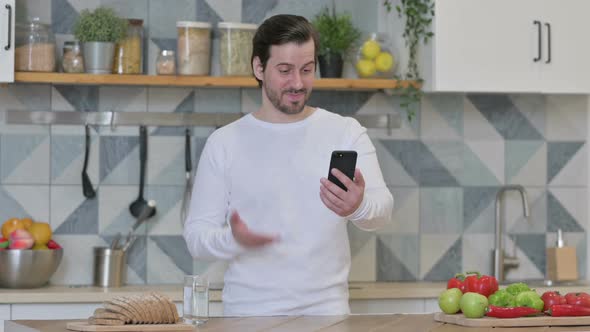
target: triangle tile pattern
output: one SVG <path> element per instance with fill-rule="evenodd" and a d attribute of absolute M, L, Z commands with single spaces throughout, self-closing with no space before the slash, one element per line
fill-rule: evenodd
<path fill-rule="evenodd" d="M 194 112 L 195 98 L 195 94 L 193 90 L 189 95 L 185 97 L 175 109 L 173 113 L 190 113 Z M 158 127 L 150 134 L 152 135 L 165 136 L 163 135 L 183 136 L 185 132 L 185 128 L 181 127 Z"/>
<path fill-rule="evenodd" d="M 150 239 L 154 241 L 161 250 L 183 271 L 187 274 L 192 274 L 193 265 L 193 261 L 192 257 L 189 252 L 183 237 L 179 235 L 177 236 L 163 235 L 161 236 L 150 236 Z"/>
<path fill-rule="evenodd" d="M 508 95 L 486 95 L 472 94 L 467 97 L 479 111 L 495 128 L 505 139 L 541 139 L 543 138 L 536 128 L 528 120 L 515 106 Z"/>
<path fill-rule="evenodd" d="M 151 38 L 151 41 L 155 43 L 159 50 L 173 50 L 177 55 L 177 39 L 175 38 Z"/>
<path fill-rule="evenodd" d="M 505 176 L 508 181 L 517 175 L 520 171 L 530 160 L 533 155 L 542 147 L 543 143 L 542 141 L 505 141 L 505 168 Z"/>
<path fill-rule="evenodd" d="M 29 214 L 23 206 L 4 188 L 0 188 L 0 216 L 3 220 L 7 220 L 8 218 L 12 218 L 16 216 L 28 216 Z"/>
<path fill-rule="evenodd" d="M 196 15 L 197 21 L 207 22 L 212 23 L 213 27 L 216 27 L 218 22 L 223 21 L 216 11 L 208 4 L 206 0 L 196 0 Z"/>
<path fill-rule="evenodd" d="M 446 280 L 452 277 L 458 272 L 455 271 L 462 271 L 461 261 L 462 253 L 462 242 L 460 236 L 455 242 L 445 253 L 434 265 L 425 276 L 423 280 Z"/>
<path fill-rule="evenodd" d="M 379 163 L 383 172 L 383 176 L 385 181 L 388 185 L 405 186 L 416 186 L 417 184 L 412 178 L 404 169 L 400 163 L 395 159 L 383 145 L 383 140 L 373 140 L 378 158 Z"/>
<path fill-rule="evenodd" d="M 407 280 L 417 280 L 418 268 L 418 239 L 417 235 L 380 235 L 377 239 L 377 281 Z"/>
<path fill-rule="evenodd" d="M 78 12 L 71 5 L 68 0 L 51 0 L 51 6 L 52 28 L 53 32 L 59 34 L 72 34 L 74 24 L 79 16 Z"/>
<path fill-rule="evenodd" d="M 547 103 L 546 96 L 541 94 L 511 94 L 510 98 L 517 109 L 526 117 L 529 122 L 542 136 L 547 137 L 545 132 L 547 127 L 546 122 L 546 105 Z"/>
<path fill-rule="evenodd" d="M 562 229 L 562 231 L 567 232 L 584 232 L 584 228 L 580 226 L 580 225 L 576 220 L 559 201 L 552 192 L 548 192 L 547 197 L 547 232 L 557 232 L 558 229 Z"/>
<path fill-rule="evenodd" d="M 86 199 L 67 218 L 54 232 L 56 234 L 98 234 L 98 199 Z"/>
<path fill-rule="evenodd" d="M 308 105 L 321 105 L 321 107 L 329 111 L 337 113 L 344 116 L 355 114 L 359 108 L 361 108 L 370 98 L 373 92 L 349 92 L 327 91 L 318 90 L 313 92 L 309 100 Z"/>
<path fill-rule="evenodd" d="M 98 104 L 99 88 L 95 86 L 72 86 L 54 85 L 55 89 L 74 107 L 76 111 L 94 111 L 98 110 Z"/>
<path fill-rule="evenodd" d="M 496 183 L 503 184 L 505 178 L 504 174 L 505 170 L 505 144 L 504 140 L 471 140 L 473 141 L 466 140 L 465 145 L 475 156 L 476 160 L 480 161 L 493 175 Z M 466 160 L 464 167 L 469 169 L 470 165 Z M 464 185 L 472 185 L 464 182 Z"/>
<path fill-rule="evenodd" d="M 526 218 L 521 214 L 517 221 L 508 229 L 511 234 L 541 234 L 546 232 L 548 228 L 547 223 L 547 192 L 543 190 L 543 192 L 539 194 L 535 193 L 536 189 L 532 188 L 527 188 L 529 203 L 530 217 Z"/>
<path fill-rule="evenodd" d="M 141 280 L 141 281 L 145 283 L 147 279 L 147 240 L 146 236 L 138 236 L 135 241 L 133 246 L 126 252 L 127 256 L 127 263 L 130 269 L 134 271 Z"/>
<path fill-rule="evenodd" d="M 547 183 L 550 183 L 554 178 L 564 167 L 580 149 L 584 144 L 584 142 L 548 142 L 547 145 L 548 149 L 547 162 Z"/>
<path fill-rule="evenodd" d="M 53 180 L 58 178 L 66 168 L 69 165 L 81 155 L 84 151 L 84 137 L 80 136 L 70 136 L 72 135 L 64 136 L 52 135 L 51 140 L 51 179 Z"/>
<path fill-rule="evenodd" d="M 482 212 L 491 205 L 494 205 L 496 195 L 498 191 L 498 187 L 463 187 L 463 229 L 467 230 Z M 493 220 L 489 222 L 491 224 Z"/>
<path fill-rule="evenodd" d="M 440 162 L 428 149 L 424 143 L 420 141 L 410 140 L 390 140 L 381 142 L 400 163 L 408 174 L 418 183 L 422 186 L 458 186 L 457 180 Z"/>
<path fill-rule="evenodd" d="M 460 175 L 455 174 L 460 180 L 463 185 L 498 185 L 500 184 L 497 178 L 481 159 L 474 153 L 468 145 L 463 145 L 463 171 Z"/>
<path fill-rule="evenodd" d="M 139 139 L 138 137 L 117 136 L 101 136 L 100 139 L 100 180 L 103 181 L 136 147 L 138 147 Z"/>
<path fill-rule="evenodd" d="M 534 264 L 536 268 L 540 271 L 544 272 L 546 269 L 545 265 L 546 265 L 545 249 L 546 247 L 546 234 L 513 234 L 516 241 L 516 245 L 521 249 Z"/>
<path fill-rule="evenodd" d="M 427 113 L 424 109 L 424 103 L 429 103 L 433 111 L 439 114 L 445 121 L 447 125 L 454 129 L 456 135 L 459 137 L 463 137 L 463 123 L 464 101 L 463 95 L 434 94 L 425 98 L 427 99 L 422 105 L 422 113 Z"/>
<path fill-rule="evenodd" d="M 35 135 L 3 135 L 0 141 L 0 155 L 2 156 L 0 164 L 0 171 L 2 175 L 2 178 L 5 182 L 17 168 L 33 155 L 37 148 L 44 142 L 47 136 Z M 37 165 L 38 167 L 42 167 L 42 165 Z"/>
<path fill-rule="evenodd" d="M 272 10 L 277 4 L 279 0 L 249 0 L 245 1 L 242 1 L 242 22 L 249 23 L 253 23 L 260 24 L 266 16 L 268 12 Z"/>

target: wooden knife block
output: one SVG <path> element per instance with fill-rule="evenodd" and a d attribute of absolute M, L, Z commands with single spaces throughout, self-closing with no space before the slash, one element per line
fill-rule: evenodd
<path fill-rule="evenodd" d="M 570 247 L 566 246 L 558 248 L 558 247 L 547 248 L 546 253 L 546 273 L 549 280 L 561 281 L 576 280 L 578 279 L 578 274 L 576 250 L 575 247 Z"/>

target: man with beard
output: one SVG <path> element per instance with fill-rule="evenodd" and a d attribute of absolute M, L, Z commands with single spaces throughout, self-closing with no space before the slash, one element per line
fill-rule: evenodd
<path fill-rule="evenodd" d="M 262 91 L 262 103 L 260 109 L 214 132 L 208 139 L 200 158 L 184 233 L 189 251 L 197 259 L 219 259 L 228 261 L 222 296 L 225 316 L 308 315 L 340 315 L 349 313 L 348 294 L 348 277 L 351 261 L 347 227 L 348 221 L 363 230 L 374 230 L 389 221 L 393 207 L 393 198 L 384 181 L 378 162 L 375 149 L 364 128 L 355 119 L 307 105 L 314 81 L 318 48 L 318 34 L 304 17 L 292 15 L 277 15 L 268 19 L 259 27 L 253 40 L 252 69 Z M 346 191 L 326 179 L 332 150 L 355 150 L 359 154 L 353 181 L 335 169 L 329 170 L 347 187 Z"/>

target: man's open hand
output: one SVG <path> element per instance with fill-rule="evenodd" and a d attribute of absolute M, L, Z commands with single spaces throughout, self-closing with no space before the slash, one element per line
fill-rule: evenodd
<path fill-rule="evenodd" d="M 250 231 L 248 227 L 240 217 L 237 211 L 233 211 L 230 219 L 230 223 L 233 237 L 235 238 L 238 243 L 245 247 L 250 248 L 254 248 L 263 246 L 275 241 L 279 238 L 278 237 L 269 235 L 260 234 Z"/>

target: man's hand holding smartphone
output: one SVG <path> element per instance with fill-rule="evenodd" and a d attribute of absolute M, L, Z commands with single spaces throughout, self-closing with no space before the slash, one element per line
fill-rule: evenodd
<path fill-rule="evenodd" d="M 331 181 L 326 178 L 320 178 L 320 198 L 325 205 L 339 216 L 344 217 L 349 215 L 356 211 L 362 202 L 364 194 L 365 184 L 363 176 L 359 169 L 355 168 L 356 162 L 356 152 L 352 151 L 333 151 L 329 174 L 329 178 L 336 178 L 342 186 Z M 347 163 L 338 163 L 338 158 L 342 158 L 347 155 L 352 156 Z M 341 168 L 350 174 L 354 170 L 353 180 L 338 168 Z"/>

